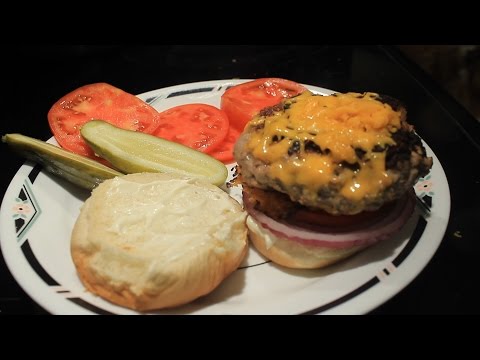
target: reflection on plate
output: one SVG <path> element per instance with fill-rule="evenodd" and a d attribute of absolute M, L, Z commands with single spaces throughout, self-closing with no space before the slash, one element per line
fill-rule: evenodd
<path fill-rule="evenodd" d="M 333 314 L 360 314 L 368 312 L 388 300 L 411 282 L 427 264 L 440 244 L 447 226 L 450 208 L 450 196 L 446 177 L 439 161 L 431 149 L 425 143 L 428 155 L 433 157 L 434 163 L 431 173 L 416 184 L 415 191 L 431 206 L 431 212 L 427 217 L 417 210 L 402 231 L 389 241 L 382 242 L 342 262 L 325 269 L 315 270 L 295 270 L 282 268 L 268 262 L 252 248 L 243 264 L 212 293 L 189 304 L 175 309 L 155 312 L 159 314 L 306 314 L 326 313 Z M 49 312 L 56 314 L 135 314 L 136 312 L 114 305 L 87 292 L 78 279 L 70 254 L 70 234 L 81 207 L 89 193 L 73 186 L 42 171 L 40 167 L 27 162 L 19 170 L 11 182 L 3 200 L 0 215 L 0 242 L 6 262 L 16 280 L 31 297 Z M 152 91 L 138 96 L 159 110 L 186 103 L 197 102 L 219 106 L 222 93 L 230 86 L 245 80 L 220 80 L 181 85 Z M 333 91 L 312 86 L 307 87 L 316 93 L 329 94 Z M 231 195 L 240 200 L 239 189 L 230 189 Z"/>

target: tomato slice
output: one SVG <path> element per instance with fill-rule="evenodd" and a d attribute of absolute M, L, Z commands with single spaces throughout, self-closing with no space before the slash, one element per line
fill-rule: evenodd
<path fill-rule="evenodd" d="M 237 85 L 227 90 L 221 97 L 221 109 L 225 111 L 230 121 L 230 125 L 242 131 L 249 120 L 261 110 L 266 107 L 275 105 L 283 99 L 297 95 L 308 89 L 303 86 L 295 82 L 289 80 L 278 78 L 260 78 L 252 81 Z"/>
<path fill-rule="evenodd" d="M 395 204 L 395 202 L 391 203 L 388 203 L 378 210 L 374 211 L 366 211 L 353 215 L 332 215 L 320 210 L 310 210 L 303 208 L 296 211 L 289 219 L 292 223 L 302 223 L 308 225 L 336 228 L 345 228 L 359 224 L 366 224 L 374 221 L 383 216 L 391 210 Z"/>
<path fill-rule="evenodd" d="M 235 162 L 234 158 L 233 153 L 234 146 L 237 140 L 240 135 L 240 131 L 235 128 L 230 126 L 227 136 L 217 149 L 210 153 L 210 155 L 225 164 L 229 164 Z"/>
<path fill-rule="evenodd" d="M 371 216 L 378 216 L 378 214 L 364 212 L 356 215 L 332 215 L 322 211 L 312 211 L 300 210 L 293 214 L 293 216 L 289 220 L 294 223 L 298 222 L 312 225 L 330 227 L 345 227 L 357 223 L 361 222 L 367 219 Z"/>
<path fill-rule="evenodd" d="M 81 155 L 98 159 L 80 135 L 80 126 L 93 119 L 100 119 L 122 128 L 150 133 L 156 129 L 158 112 L 153 108 L 135 96 L 106 83 L 97 83 L 83 86 L 62 97 L 52 106 L 47 115 L 50 128 L 55 138 L 61 147 Z"/>
<path fill-rule="evenodd" d="M 182 144 L 199 151 L 209 153 L 218 148 L 227 135 L 229 127 L 229 120 L 226 114 L 221 110 L 211 105 L 194 103 L 196 104 L 191 104 L 181 105 L 167 110 L 159 114 L 159 124 L 153 135 Z"/>

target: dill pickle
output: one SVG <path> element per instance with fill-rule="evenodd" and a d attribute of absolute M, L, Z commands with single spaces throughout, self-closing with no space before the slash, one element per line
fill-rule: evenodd
<path fill-rule="evenodd" d="M 119 172 L 101 164 L 96 161 L 76 154 L 40 140 L 19 134 L 7 134 L 2 137 L 2 142 L 6 143 L 12 150 L 27 159 L 33 161 L 42 165 L 45 170 L 83 188 L 91 190 L 103 181 L 123 174 Z"/>
<path fill-rule="evenodd" d="M 153 172 L 175 173 L 203 179 L 219 187 L 225 183 L 228 173 L 226 166 L 221 162 L 208 155 L 171 141 L 143 133 L 122 129 L 100 120 L 92 120 L 83 125 L 81 129 L 81 134 L 89 146 L 100 156 L 106 159 L 116 168 L 124 173 Z"/>

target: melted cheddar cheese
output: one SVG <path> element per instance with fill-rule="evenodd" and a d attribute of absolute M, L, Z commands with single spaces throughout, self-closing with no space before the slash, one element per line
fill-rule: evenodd
<path fill-rule="evenodd" d="M 248 125 L 256 128 L 247 144 L 248 150 L 258 159 L 269 165 L 268 171 L 271 178 L 280 181 L 285 186 L 302 186 L 314 195 L 324 186 L 333 184 L 346 199 L 359 200 L 364 197 L 373 196 L 393 182 L 385 168 L 385 149 L 395 144 L 391 136 L 401 125 L 401 112 L 393 110 L 390 105 L 380 102 L 376 93 L 356 93 L 336 94 L 329 96 L 319 96 L 307 91 L 297 97 L 283 101 L 285 110 L 275 112 L 270 116 L 256 116 Z"/>

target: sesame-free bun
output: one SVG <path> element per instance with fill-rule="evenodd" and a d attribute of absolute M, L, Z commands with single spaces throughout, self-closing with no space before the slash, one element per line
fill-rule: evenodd
<path fill-rule="evenodd" d="M 249 231 L 249 238 L 255 247 L 261 254 L 275 263 L 289 268 L 306 269 L 314 269 L 328 266 L 346 258 L 358 252 L 367 246 L 353 246 L 346 249 L 307 245 L 284 238 L 276 236 L 263 227 L 250 216 L 247 219 L 247 224 Z"/>
<path fill-rule="evenodd" d="M 171 307 L 187 303 L 212 291 L 231 273 L 237 268 L 245 256 L 247 248 L 247 232 L 245 224 L 245 213 L 237 202 L 216 186 L 178 175 L 143 173 L 123 176 L 105 181 L 94 190 L 83 206 L 73 229 L 71 241 L 71 254 L 81 281 L 89 291 L 119 305 L 141 311 Z"/>

